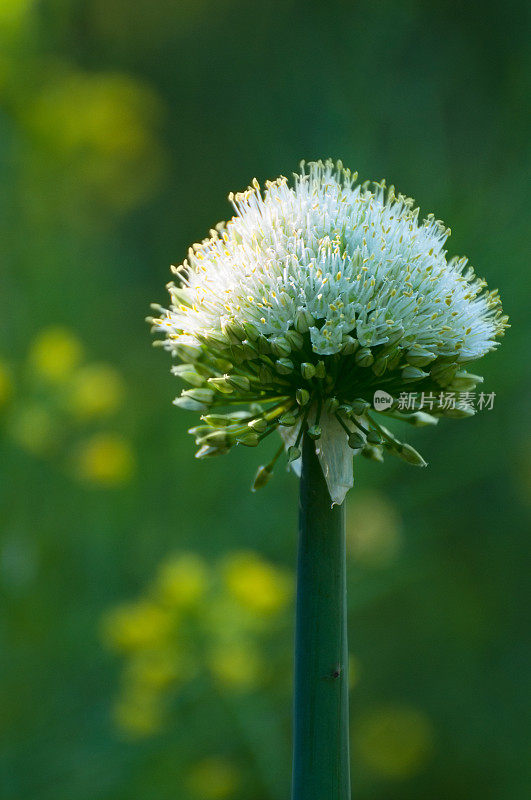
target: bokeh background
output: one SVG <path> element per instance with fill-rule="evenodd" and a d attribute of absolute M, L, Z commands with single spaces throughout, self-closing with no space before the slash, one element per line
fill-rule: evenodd
<path fill-rule="evenodd" d="M 246 449 L 207 463 L 193 460 L 194 444 L 185 431 L 195 417 L 171 407 L 178 388 L 165 352 L 153 350 L 145 318 L 151 301 L 164 303 L 170 263 L 181 263 L 189 243 L 203 238 L 214 223 L 230 215 L 227 192 L 295 170 L 301 158 L 338 157 L 366 178 L 386 178 L 453 227 L 449 252 L 464 254 L 501 294 L 513 324 L 501 348 L 482 363 L 486 392 L 496 392 L 495 408 L 466 421 L 446 421 L 409 437 L 431 463 L 422 473 L 401 464 L 357 461 L 356 484 L 348 499 L 353 795 L 360 800 L 526 800 L 529 796 L 529 631 L 525 624 L 531 466 L 529 453 L 528 188 L 529 11 L 524 2 L 389 0 L 321 3 L 290 0 L 0 0 L 0 500 L 1 504 L 0 797 L 14 800 L 284 800 L 289 796 L 291 657 L 297 483 L 282 467 L 261 494 L 247 491 L 259 462 L 270 454 Z"/>

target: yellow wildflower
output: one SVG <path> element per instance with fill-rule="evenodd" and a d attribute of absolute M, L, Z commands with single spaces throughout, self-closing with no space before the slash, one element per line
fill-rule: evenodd
<path fill-rule="evenodd" d="M 225 561 L 223 572 L 224 580 L 229 593 L 243 606 L 260 615 L 273 615 L 283 609 L 290 601 L 293 589 L 291 577 L 284 571 L 267 563 L 254 553 L 245 552 L 231 554 Z"/>
<path fill-rule="evenodd" d="M 237 790 L 240 780 L 237 768 L 228 760 L 220 757 L 209 757 L 196 762 L 189 770 L 186 781 L 189 792 L 201 800 L 224 800 L 230 797 Z"/>
<path fill-rule="evenodd" d="M 124 605 L 113 610 L 106 615 L 103 622 L 103 635 L 108 644 L 115 649 L 128 651 L 154 647 L 165 641 L 174 623 L 170 614 L 155 603 L 148 601 L 137 601 L 139 602 Z"/>
<path fill-rule="evenodd" d="M 201 558 L 193 554 L 182 554 L 169 559 L 161 565 L 156 582 L 156 588 L 161 599 L 169 604 L 181 607 L 186 607 L 194 605 L 203 597 L 208 585 L 208 578 L 207 567 Z"/>
<path fill-rule="evenodd" d="M 374 492 L 363 492 L 352 498 L 349 504 L 351 512 L 348 516 L 351 522 L 346 524 L 347 550 L 357 563 L 367 567 L 384 567 L 392 561 L 400 549 L 401 543 L 401 519 L 394 505 L 382 494 Z"/>
<path fill-rule="evenodd" d="M 114 708 L 114 720 L 119 729 L 134 737 L 142 737 L 152 735 L 161 729 L 163 720 L 162 710 L 157 696 L 149 692 L 133 693 L 127 693 L 119 699 Z"/>
<path fill-rule="evenodd" d="M 82 346 L 78 339 L 68 329 L 58 326 L 54 326 L 41 331 L 35 338 L 32 344 L 29 355 L 29 365 L 38 377 L 43 378 L 51 382 L 60 382 L 71 373 L 80 361 L 82 354 Z"/>
<path fill-rule="evenodd" d="M 83 480 L 106 486 L 113 486 L 125 483 L 130 479 L 134 471 L 135 463 L 133 452 L 128 441 L 120 435 L 111 433 L 101 433 L 93 436 L 79 447 L 75 464 L 78 476 Z"/>
<path fill-rule="evenodd" d="M 423 712 L 408 706 L 390 705 L 372 709 L 359 718 L 355 730 L 355 745 L 363 761 L 374 771 L 391 778 L 406 778 L 415 774 L 421 769 L 431 751 L 433 742 L 433 731 L 431 723 Z"/>
<path fill-rule="evenodd" d="M 82 419 L 86 419 L 101 416 L 105 416 L 115 411 L 121 405 L 125 392 L 124 382 L 118 372 L 111 366 L 104 364 L 93 364 L 80 369 L 74 374 L 67 400 L 69 410 L 76 416 Z"/>
<path fill-rule="evenodd" d="M 261 680 L 263 673 L 263 663 L 258 653 L 254 647 L 246 643 L 241 642 L 220 645 L 212 650 L 209 661 L 210 669 L 218 681 L 229 688 L 248 689 L 254 687 Z"/>

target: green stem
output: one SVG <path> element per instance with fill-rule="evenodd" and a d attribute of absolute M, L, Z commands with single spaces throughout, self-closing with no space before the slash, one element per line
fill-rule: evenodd
<path fill-rule="evenodd" d="M 346 593 L 345 516 L 344 505 L 331 507 L 331 500 L 315 450 L 315 444 L 305 433 L 303 442 L 302 473 L 300 489 L 295 658 L 294 740 L 292 800 L 350 800 L 349 740 L 348 725 L 348 663 Z"/>

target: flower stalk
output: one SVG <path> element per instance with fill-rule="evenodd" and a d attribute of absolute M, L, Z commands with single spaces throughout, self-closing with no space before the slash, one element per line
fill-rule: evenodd
<path fill-rule="evenodd" d="M 332 506 L 328 488 L 311 438 L 305 433 L 303 438 L 302 469 L 300 485 L 295 654 L 294 733 L 292 800 L 350 800 L 348 677 L 345 527 L 345 504 Z"/>

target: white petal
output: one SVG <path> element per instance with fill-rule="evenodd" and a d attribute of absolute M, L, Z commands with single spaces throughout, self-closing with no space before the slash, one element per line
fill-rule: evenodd
<path fill-rule="evenodd" d="M 348 491 L 353 485 L 353 456 L 357 453 L 349 446 L 346 433 L 334 415 L 329 415 L 324 408 L 319 419 L 322 430 L 321 436 L 315 443 L 315 448 L 327 485 L 333 505 L 337 504 L 341 506 Z M 286 449 L 295 444 L 301 423 L 288 428 L 279 426 L 279 432 Z M 292 462 L 289 466 L 297 476 L 301 477 L 302 465 L 302 457 Z M 309 425 L 313 424 L 316 415 L 315 408 L 311 409 L 308 420 Z"/>
<path fill-rule="evenodd" d="M 322 431 L 321 437 L 316 442 L 316 452 L 318 456 L 332 501 L 332 505 L 336 504 L 341 505 L 348 491 L 353 485 L 353 457 L 356 451 L 349 447 L 346 433 L 336 418 L 323 410 L 320 420 Z"/>

